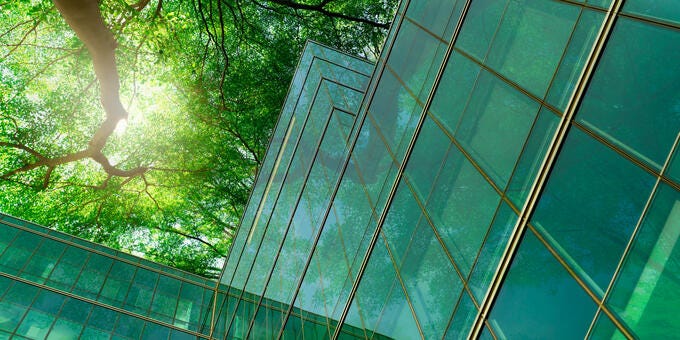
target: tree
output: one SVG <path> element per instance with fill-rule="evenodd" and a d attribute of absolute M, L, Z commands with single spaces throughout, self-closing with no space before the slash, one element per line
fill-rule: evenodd
<path fill-rule="evenodd" d="M 317 2 L 222 0 L 196 0 L 192 2 L 142 0 L 133 5 L 120 0 L 105 1 L 100 4 L 90 0 L 55 0 L 55 4 L 44 2 L 13 1 L 0 4 L 0 210 L 66 232 L 206 276 L 216 276 L 220 258 L 226 254 L 273 127 L 303 43 L 308 37 L 368 58 L 378 49 L 396 1 L 323 1 Z"/>

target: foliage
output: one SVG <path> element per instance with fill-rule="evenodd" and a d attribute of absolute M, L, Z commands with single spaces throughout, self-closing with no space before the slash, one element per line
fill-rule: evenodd
<path fill-rule="evenodd" d="M 102 16 L 117 40 L 116 63 L 120 77 L 120 97 L 129 117 L 119 123 L 98 152 L 91 153 L 93 137 L 100 130 L 106 118 L 89 52 L 49 1 L 13 1 L 0 4 L 0 211 L 202 275 L 216 276 L 220 258 L 226 254 L 262 157 L 304 42 L 310 38 L 368 58 L 377 53 L 396 0 L 371 1 L 367 0 L 332 1 L 242 0 L 148 1 L 128 5 L 124 0 L 104 0 L 100 5 Z"/>

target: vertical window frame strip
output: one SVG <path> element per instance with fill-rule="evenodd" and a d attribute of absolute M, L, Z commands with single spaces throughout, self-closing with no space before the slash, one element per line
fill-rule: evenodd
<path fill-rule="evenodd" d="M 397 185 L 403 176 L 404 172 L 417 138 L 419 134 L 435 93 L 438 87 L 449 58 L 453 51 L 453 47 L 457 39 L 470 6 L 471 0 L 466 0 L 446 51 L 443 57 L 443 61 L 440 65 L 415 129 L 398 169 L 392 186 L 387 199 L 385 209 L 382 211 L 364 257 L 358 270 L 357 277 L 351 289 L 334 333 L 332 339 L 338 339 L 341 329 L 349 312 L 350 307 L 355 296 L 362 277 L 368 263 L 370 257 L 381 233 L 382 226 L 392 201 L 396 192 Z M 400 19 L 399 27 L 405 17 L 405 13 Z M 407 2 L 406 6 L 411 4 Z"/>
<path fill-rule="evenodd" d="M 549 147 L 523 207 L 505 250 L 503 253 L 479 312 L 468 335 L 468 339 L 475 339 L 480 336 L 496 298 L 500 290 L 503 281 L 509 271 L 513 257 L 517 252 L 530 218 L 534 211 L 550 173 L 555 164 L 560 150 L 565 141 L 572 122 L 590 81 L 608 40 L 611 35 L 619 13 L 625 0 L 613 0 L 608 9 L 604 20 L 601 26 L 583 69 L 565 109 Z M 616 320 L 612 320 L 626 337 L 633 338 L 628 330 Z"/>

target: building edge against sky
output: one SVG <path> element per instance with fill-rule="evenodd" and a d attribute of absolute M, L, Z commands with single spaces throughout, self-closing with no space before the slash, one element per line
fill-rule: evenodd
<path fill-rule="evenodd" d="M 680 123 L 680 9 L 674 1 L 658 1 L 404 0 L 400 5 L 383 52 L 375 65 L 310 42 L 306 47 L 219 284 L 131 257 L 3 215 L 0 255 L 0 338 L 13 334 L 36 338 L 68 335 L 134 338 L 501 338 L 668 338 L 680 333 L 680 245 L 680 160 L 678 142 Z"/>

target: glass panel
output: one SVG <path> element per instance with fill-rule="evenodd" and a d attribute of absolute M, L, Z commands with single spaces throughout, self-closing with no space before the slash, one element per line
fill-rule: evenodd
<path fill-rule="evenodd" d="M 477 309 L 470 297 L 467 293 L 463 292 L 460 297 L 456 310 L 451 323 L 445 335 L 445 339 L 458 339 L 462 340 L 467 338 L 473 323 L 478 313 Z"/>
<path fill-rule="evenodd" d="M 506 190 L 506 195 L 514 204 L 519 210 L 523 207 L 526 199 L 538 173 L 539 168 L 543 161 L 548 148 L 552 140 L 557 126 L 560 119 L 547 109 L 542 108 L 539 113 L 538 118 L 532 127 L 530 135 L 514 170 L 509 184 Z"/>
<path fill-rule="evenodd" d="M 680 326 L 676 316 L 680 314 L 680 244 L 680 192 L 662 183 L 646 216 L 609 298 L 608 305 L 612 307 L 638 337 L 643 339 L 660 338 L 666 337 L 670 334 L 680 334 Z"/>
<path fill-rule="evenodd" d="M 410 18 L 416 21 L 438 36 L 448 41 L 451 37 L 444 32 L 448 31 L 446 27 L 455 26 L 460 14 L 460 10 L 466 1 L 460 0 L 451 1 L 449 0 L 431 0 L 429 1 L 415 1 L 410 3 L 406 15 Z"/>
<path fill-rule="evenodd" d="M 432 119 L 428 117 L 424 122 L 413 149 L 410 155 L 406 169 L 406 176 L 414 186 L 422 203 L 426 202 L 435 180 L 438 175 L 443 163 L 443 161 L 451 144 L 449 137 L 436 125 Z"/>
<path fill-rule="evenodd" d="M 496 192 L 458 150 L 452 148 L 435 186 L 437 190 L 433 192 L 427 207 L 433 222 L 438 232 L 461 272 L 463 276 L 467 276 L 476 257 L 482 242 L 490 225 L 500 198 Z"/>
<path fill-rule="evenodd" d="M 625 2 L 623 9 L 623 12 L 641 15 L 648 17 L 672 22 L 680 25 L 680 8 L 676 0 L 630 0 Z"/>
<path fill-rule="evenodd" d="M 487 64 L 532 93 L 540 98 L 544 96 L 557 67 L 580 12 L 580 7 L 558 2 L 539 0 L 518 0 L 510 1 L 498 31 L 489 52 Z"/>
<path fill-rule="evenodd" d="M 613 151 L 577 129 L 572 128 L 541 197 L 531 222 L 546 235 L 579 275 L 600 295 L 607 286 L 654 184 L 654 178 Z"/>
<path fill-rule="evenodd" d="M 680 146 L 678 146 L 673 157 L 665 174 L 668 177 L 672 179 L 677 183 L 680 183 Z"/>
<path fill-rule="evenodd" d="M 446 49 L 446 45 L 438 41 L 431 35 L 422 30 L 410 22 L 405 20 L 400 27 L 394 46 L 388 59 L 387 63 L 394 71 L 412 93 L 424 102 L 434 81 L 434 77 L 442 61 Z"/>
<path fill-rule="evenodd" d="M 659 169 L 666 159 L 679 130 L 680 122 L 680 88 L 676 85 L 680 75 L 680 48 L 680 31 L 621 17 L 615 27 L 583 101 L 576 119 L 600 135 L 639 159 Z"/>
<path fill-rule="evenodd" d="M 482 302 L 492 278 L 498 266 L 500 258 L 507 245 L 510 234 L 514 228 L 518 217 L 510 207 L 502 202 L 498 211 L 478 257 L 477 261 L 468 281 L 468 285 L 474 296 L 478 302 Z"/>
<path fill-rule="evenodd" d="M 362 328 L 382 335 L 394 338 L 413 339 L 420 338 L 421 336 L 394 270 L 394 265 L 383 241 L 379 239 L 370 258 L 368 265 L 362 279 L 346 320 L 347 324 Z"/>
<path fill-rule="evenodd" d="M 455 46 L 470 54 L 480 61 L 485 59 L 489 46 L 498 28 L 502 16 L 509 1 L 507 0 L 477 0 L 472 2 L 466 15 L 465 20 Z"/>
<path fill-rule="evenodd" d="M 456 133 L 456 138 L 500 188 L 505 188 L 517 160 L 539 109 L 539 104 L 494 76 L 487 72 L 482 72 L 478 83 Z"/>
<path fill-rule="evenodd" d="M 527 230 L 491 312 L 489 319 L 496 335 L 500 334 L 510 339 L 569 339 L 584 338 L 596 311 L 597 306 L 587 294 L 557 261 L 537 238 Z"/>
<path fill-rule="evenodd" d="M 448 130 L 451 135 L 456 131 L 460 119 L 466 107 L 472 91 L 477 81 L 480 71 L 480 67 L 456 51 L 451 54 L 431 104 L 430 109 L 432 113 Z"/>
<path fill-rule="evenodd" d="M 58 319 L 55 323 L 50 332 L 47 339 L 53 339 L 57 340 L 62 339 L 77 339 L 79 336 L 83 327 L 83 324 L 79 322 L 70 321 L 63 319 Z"/>
<path fill-rule="evenodd" d="M 35 339 L 44 339 L 50 327 L 54 320 L 54 316 L 40 311 L 34 310 L 29 310 L 18 329 L 17 328 L 16 334 Z"/>
<path fill-rule="evenodd" d="M 581 73 L 604 18 L 604 13 L 583 8 L 576 27 L 570 39 L 569 43 L 560 63 L 559 67 L 546 98 L 546 101 L 558 108 L 560 111 L 564 111 L 575 87 L 577 80 Z"/>
<path fill-rule="evenodd" d="M 458 297 L 463 287 L 453 266 L 434 234 L 430 225 L 426 220 L 422 220 L 415 233 L 400 270 L 402 279 L 425 338 L 430 339 L 442 338 Z"/>
<path fill-rule="evenodd" d="M 622 340 L 627 339 L 616 327 L 612 322 L 605 314 L 601 312 L 591 333 L 589 339 L 601 339 Z"/>

